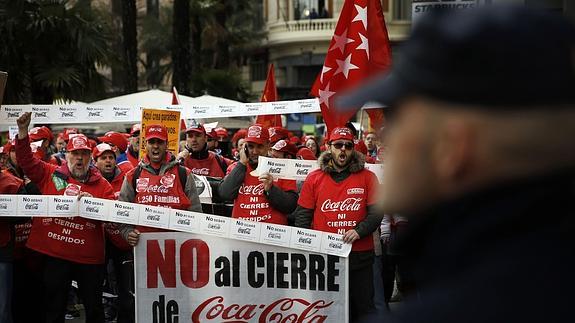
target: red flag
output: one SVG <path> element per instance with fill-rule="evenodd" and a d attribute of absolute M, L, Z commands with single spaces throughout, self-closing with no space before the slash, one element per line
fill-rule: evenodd
<path fill-rule="evenodd" d="M 266 82 L 260 102 L 271 102 L 276 101 L 279 99 L 275 82 L 274 66 L 272 63 L 269 67 Z M 256 118 L 256 123 L 261 124 L 269 128 L 269 127 L 282 126 L 281 115 L 261 115 Z"/>
<path fill-rule="evenodd" d="M 180 102 L 179 95 L 175 86 L 174 86 L 172 90 L 172 105 L 180 105 Z M 184 119 L 180 119 L 180 130 L 184 130 L 188 128 L 187 127 Z"/>
<path fill-rule="evenodd" d="M 380 0 L 346 0 L 343 7 L 321 71 L 311 89 L 311 94 L 319 98 L 320 106 L 328 131 L 338 126 L 343 126 L 357 111 L 351 110 L 343 112 L 330 111 L 333 101 L 334 94 L 352 87 L 365 80 L 371 75 L 388 69 L 391 65 L 391 50 Z"/>

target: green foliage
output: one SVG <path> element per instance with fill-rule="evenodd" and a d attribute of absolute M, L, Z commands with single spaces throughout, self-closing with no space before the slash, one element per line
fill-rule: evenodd
<path fill-rule="evenodd" d="M 207 93 L 213 96 L 222 97 L 230 99 L 237 100 L 244 102 L 251 102 L 254 98 L 254 97 L 246 86 L 242 81 L 239 71 L 234 70 L 208 69 L 194 75 L 192 90 L 192 96 L 199 96 Z"/>
<path fill-rule="evenodd" d="M 106 65 L 110 52 L 107 43 L 110 35 L 107 26 L 102 24 L 98 13 L 80 2 L 73 3 L 63 0 L 37 1 L 13 0 L 0 0 L 0 63 L 0 69 L 8 71 L 9 75 L 5 97 L 5 103 L 52 103 L 52 99 L 77 100 L 88 100 L 101 96 L 104 90 L 104 79 L 96 70 L 97 65 Z"/>

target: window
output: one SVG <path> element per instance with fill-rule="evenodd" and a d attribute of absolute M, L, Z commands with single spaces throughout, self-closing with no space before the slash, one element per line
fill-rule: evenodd
<path fill-rule="evenodd" d="M 329 0 L 293 0 L 294 8 L 294 20 L 316 19 L 321 18 L 331 18 L 331 12 L 329 12 L 330 7 Z"/>
<path fill-rule="evenodd" d="M 250 64 L 250 80 L 253 81 L 261 81 L 266 79 L 267 75 L 267 60 L 265 55 L 256 55 L 252 57 Z"/>
<path fill-rule="evenodd" d="M 412 12 L 412 0 L 394 0 L 393 5 L 393 19 L 396 20 L 411 20 Z"/>

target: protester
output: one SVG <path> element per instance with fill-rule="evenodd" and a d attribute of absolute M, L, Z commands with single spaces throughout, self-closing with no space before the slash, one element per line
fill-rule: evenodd
<path fill-rule="evenodd" d="M 275 145 L 278 141 L 283 140 L 288 140 L 289 138 L 289 134 L 288 130 L 280 126 L 275 126 L 277 127 L 272 127 L 268 128 L 270 140 L 270 144 L 271 146 Z"/>
<path fill-rule="evenodd" d="M 308 160 L 317 160 L 317 159 L 314 154 L 309 148 L 305 147 L 301 147 L 296 155 L 297 159 Z"/>
<path fill-rule="evenodd" d="M 573 144 L 575 133 L 575 74 L 573 55 L 575 44 L 575 26 L 557 14 L 527 8 L 492 6 L 468 11 L 433 12 L 419 20 L 391 72 L 364 85 L 356 93 L 340 98 L 337 105 L 341 107 L 359 106 L 368 101 L 379 102 L 394 109 L 394 118 L 386 138 L 385 174 L 379 199 L 386 214 L 401 214 L 409 218 L 409 232 L 405 238 L 403 248 L 417 283 L 417 294 L 407 299 L 398 316 L 401 322 L 566 322 L 572 317 L 575 263 L 572 259 L 574 245 L 575 151 Z"/>
<path fill-rule="evenodd" d="M 141 124 L 134 124 L 131 128 L 130 132 L 129 145 L 126 154 L 128 160 L 132 165 L 133 167 L 137 167 L 139 163 L 140 139 Z"/>
<path fill-rule="evenodd" d="M 62 161 L 58 158 L 56 156 L 52 156 L 50 150 L 50 146 L 53 139 L 53 135 L 50 129 L 44 126 L 40 127 L 35 127 L 30 130 L 28 135 L 32 144 L 38 142 L 41 144 L 39 146 L 35 146 L 33 150 L 34 156 L 43 161 L 51 163 L 55 165 L 61 165 Z"/>
<path fill-rule="evenodd" d="M 225 176 L 228 166 L 233 162 L 213 152 L 208 150 L 208 137 L 205 129 L 203 125 L 197 123 L 193 123 L 186 130 L 186 144 L 185 149 L 178 154 L 178 159 L 183 159 L 183 165 L 190 169 L 195 175 L 207 176 L 221 178 Z"/>
<path fill-rule="evenodd" d="M 116 283 L 118 295 L 117 305 L 118 309 L 117 323 L 135 322 L 134 313 L 134 299 L 132 295 L 134 289 L 132 276 L 133 270 L 133 255 L 131 247 L 122 236 L 116 223 L 105 223 L 106 241 L 106 256 L 107 260 L 112 262 L 114 270 L 113 272 L 108 272 L 108 277 L 114 275 Z M 111 185 L 116 199 L 118 198 L 126 173 L 116 166 L 116 153 L 119 150 L 115 150 L 108 144 L 102 143 L 93 148 L 92 155 L 96 168 L 98 168 L 102 175 Z"/>
<path fill-rule="evenodd" d="M 237 162 L 239 159 L 239 151 L 244 148 L 243 147 L 244 142 L 245 138 L 247 135 L 247 129 L 240 129 L 233 135 L 232 140 L 232 156 Z"/>
<path fill-rule="evenodd" d="M 46 318 L 46 322 L 60 322 L 64 319 L 69 288 L 72 278 L 78 282 L 80 295 L 83 301 L 88 322 L 103 322 L 104 316 L 101 299 L 102 293 L 104 253 L 104 233 L 102 223 L 94 220 L 77 217 L 72 218 L 34 218 L 27 246 L 44 255 L 44 277 Z M 28 129 L 31 119 L 31 113 L 24 113 L 17 119 L 18 133 L 16 144 L 16 156 L 19 164 L 31 181 L 37 184 L 43 194 L 50 195 L 69 195 L 81 197 L 94 197 L 113 199 L 113 192 L 110 185 L 90 163 L 90 151 L 87 138 L 83 135 L 77 135 L 69 140 L 67 147 L 66 162 L 59 166 L 44 162 L 34 156 L 30 148 Z"/>
<path fill-rule="evenodd" d="M 375 192 L 378 184 L 376 175 L 364 168 L 364 156 L 354 151 L 353 136 L 349 128 L 337 127 L 330 132 L 329 150 L 323 153 L 319 158 L 320 169 L 314 171 L 307 177 L 302 189 L 295 214 L 295 225 L 299 227 L 311 228 L 317 230 L 343 234 L 344 242 L 353 244 L 349 259 L 350 268 L 349 277 L 349 290 L 350 318 L 352 322 L 364 315 L 374 311 L 373 268 L 374 253 L 373 232 L 377 230 L 382 218 L 375 209 Z"/>
<path fill-rule="evenodd" d="M 200 201 L 196 190 L 194 174 L 188 169 L 180 165 L 177 159 L 167 150 L 168 138 L 167 128 L 162 125 L 148 125 L 145 130 L 146 150 L 146 155 L 135 168 L 127 174 L 121 189 L 119 200 L 122 201 L 198 212 L 202 212 Z M 131 246 L 136 246 L 141 232 L 157 232 L 165 230 L 142 226 L 124 225 L 119 225 L 122 235 Z"/>
<path fill-rule="evenodd" d="M 232 217 L 260 222 L 287 224 L 287 215 L 295 210 L 298 196 L 296 192 L 296 181 L 280 179 L 276 180 L 268 172 L 257 177 L 251 174 L 257 168 L 259 156 L 267 156 L 269 148 L 269 131 L 261 125 L 257 124 L 249 127 L 244 148 L 239 150 L 240 160 L 228 168 L 228 173 L 218 188 L 219 196 L 227 200 L 234 200 L 234 206 L 232 212 Z"/>
<path fill-rule="evenodd" d="M 110 145 L 114 152 L 116 156 L 116 166 L 121 169 L 121 171 L 125 173 L 132 169 L 133 167 L 127 156 L 128 155 L 127 151 L 129 142 L 123 134 L 113 131 L 109 131 L 103 136 L 97 138 L 101 142 Z"/>
<path fill-rule="evenodd" d="M 15 230 L 14 229 L 14 220 L 7 217 L 0 217 L 0 322 L 12 323 L 12 298 L 13 276 L 13 254 Z M 25 194 L 23 181 L 12 175 L 6 171 L 0 169 L 0 194 Z"/>
<path fill-rule="evenodd" d="M 377 158 L 378 149 L 379 141 L 376 134 L 373 132 L 368 132 L 365 137 L 364 141 L 367 148 L 367 152 L 366 156 L 372 157 L 373 158 Z"/>
<path fill-rule="evenodd" d="M 319 145 L 315 137 L 311 136 L 306 136 L 304 143 L 305 147 L 306 147 L 312 151 L 316 157 L 317 158 L 319 157 L 320 153 Z"/>
<path fill-rule="evenodd" d="M 284 139 L 278 141 L 274 144 L 270 150 L 270 158 L 291 159 L 295 159 L 298 152 L 297 147 L 293 144 Z"/>

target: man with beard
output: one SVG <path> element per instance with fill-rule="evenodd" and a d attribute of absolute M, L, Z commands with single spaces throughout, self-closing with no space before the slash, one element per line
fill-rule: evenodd
<path fill-rule="evenodd" d="M 232 217 L 254 221 L 287 225 L 287 215 L 294 211 L 296 207 L 298 195 L 295 180 L 275 180 L 271 174 L 267 173 L 257 177 L 251 174 L 257 168 L 259 156 L 267 156 L 269 149 L 269 131 L 261 125 L 257 124 L 249 127 L 243 150 L 239 149 L 240 161 L 229 167 L 229 172 L 219 186 L 218 190 L 220 197 L 226 200 L 234 200 L 234 206 L 232 212 Z M 257 212 L 255 216 L 253 211 Z"/>
<path fill-rule="evenodd" d="M 574 146 L 575 130 L 575 26 L 559 14 L 523 8 L 494 6 L 463 11 L 434 12 L 420 20 L 402 49 L 401 58 L 388 74 L 365 85 L 356 93 L 341 99 L 338 104 L 343 107 L 361 106 L 363 102 L 377 101 L 395 110 L 386 141 L 385 174 L 379 199 L 386 214 L 400 214 L 408 217 L 410 226 L 403 242 L 403 248 L 411 266 L 417 287 L 417 297 L 407 297 L 399 315 L 401 322 L 565 322 L 573 318 L 575 222 L 575 150 Z"/>
<path fill-rule="evenodd" d="M 148 125 L 145 130 L 146 150 L 146 156 L 140 161 L 139 165 L 130 171 L 126 176 L 120 192 L 119 200 L 129 202 L 197 212 L 203 212 L 195 184 L 195 176 L 188 168 L 181 166 L 176 158 L 167 150 L 168 138 L 167 128 L 162 125 Z M 143 226 L 119 225 L 121 233 L 131 246 L 136 246 L 141 232 L 160 232 L 165 230 Z"/>
<path fill-rule="evenodd" d="M 224 177 L 228 167 L 232 162 L 225 158 L 208 149 L 208 137 L 205 129 L 203 125 L 195 123 L 186 129 L 186 145 L 184 150 L 179 153 L 178 158 L 183 159 L 184 161 L 184 166 L 188 168 L 196 175 L 215 177 L 220 178 Z"/>
<path fill-rule="evenodd" d="M 133 167 L 137 167 L 139 163 L 140 140 L 140 136 L 141 124 L 134 124 L 131 128 L 130 132 L 129 145 L 126 154 L 127 160 L 131 163 Z"/>
<path fill-rule="evenodd" d="M 105 223 L 106 241 L 106 257 L 113 263 L 118 293 L 118 314 L 117 319 L 118 323 L 134 322 L 134 299 L 131 293 L 134 289 L 131 276 L 133 271 L 133 257 L 132 248 L 122 236 L 116 223 Z M 101 143 L 94 148 L 92 154 L 95 166 L 99 169 L 102 175 L 112 186 L 115 198 L 118 198 L 126 173 L 116 166 L 116 151 L 108 143 Z"/>
<path fill-rule="evenodd" d="M 79 290 L 85 309 L 87 322 L 104 322 L 104 314 L 101 300 L 103 279 L 104 247 L 104 234 L 102 222 L 79 217 L 65 218 L 44 218 L 34 217 L 27 247 L 44 255 L 44 304 L 46 311 L 46 322 L 64 322 L 69 289 L 72 278 L 78 282 Z M 16 154 L 19 165 L 32 182 L 36 183 L 44 195 L 59 195 L 95 197 L 113 200 L 114 196 L 112 188 L 95 167 L 90 166 L 91 153 L 87 138 L 83 135 L 77 135 L 70 139 L 67 145 L 66 162 L 59 166 L 44 162 L 34 156 L 30 148 L 28 129 L 31 119 L 31 113 L 24 113 L 17 119 L 18 135 L 16 141 Z"/>
<path fill-rule="evenodd" d="M 376 191 L 378 183 L 376 175 L 364 168 L 365 162 L 365 156 L 354 150 L 354 137 L 350 129 L 343 127 L 337 127 L 330 133 L 328 150 L 321 155 L 319 159 L 320 168 L 310 173 L 303 185 L 295 214 L 295 226 L 317 230 L 342 234 L 344 242 L 353 244 L 349 258 L 350 272 L 349 291 L 350 313 L 351 321 L 355 321 L 361 317 L 375 310 L 374 300 L 373 277 L 374 247 L 373 232 L 377 230 L 383 218 L 375 211 Z"/>

